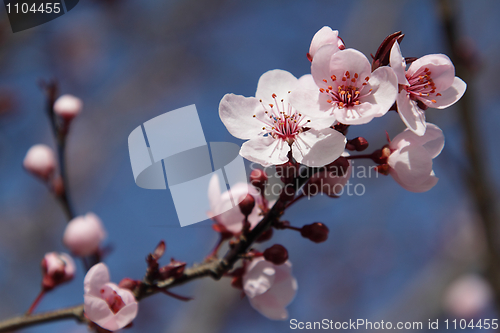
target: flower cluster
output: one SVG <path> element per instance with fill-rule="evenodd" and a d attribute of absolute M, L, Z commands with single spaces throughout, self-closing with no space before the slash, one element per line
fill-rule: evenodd
<path fill-rule="evenodd" d="M 466 84 L 455 75 L 454 67 L 447 56 L 439 54 L 426 56 L 413 60 L 408 68 L 399 47 L 404 35 L 399 32 L 390 35 L 382 42 L 371 63 L 365 55 L 355 49 L 347 48 L 337 31 L 325 26 L 313 36 L 307 57 L 311 63 L 311 73 L 298 78 L 284 70 L 276 69 L 263 73 L 258 82 L 255 97 L 246 97 L 227 93 L 220 102 L 219 114 L 228 131 L 235 137 L 245 140 L 240 151 L 241 156 L 264 167 L 275 166 L 276 174 L 282 181 L 277 202 L 268 202 L 265 191 L 268 176 L 264 170 L 255 169 L 251 172 L 249 185 L 242 183 L 221 194 L 217 176 L 212 177 L 208 192 L 211 208 L 208 215 L 214 222 L 214 229 L 221 233 L 221 240 L 212 254 L 216 256 L 218 248 L 223 241 L 229 239 L 231 247 L 251 236 L 254 229 L 266 228 L 255 241 L 259 242 L 271 239 L 274 231 L 286 229 L 299 231 L 302 236 L 316 243 L 324 242 L 328 237 L 328 227 L 319 221 L 299 228 L 281 219 L 285 209 L 302 198 L 322 194 L 335 198 L 340 196 L 352 172 L 351 159 L 369 158 L 377 165 L 373 168 L 382 175 L 389 175 L 405 189 L 414 192 L 424 192 L 432 188 L 438 180 L 433 171 L 432 160 L 439 155 L 444 145 L 444 135 L 436 125 L 425 122 L 424 110 L 429 107 L 442 109 L 458 101 L 465 92 Z M 296 295 L 297 282 L 292 275 L 288 252 L 284 246 L 276 244 L 261 252 L 251 248 L 243 258 L 243 265 L 227 274 L 232 278 L 232 286 L 242 290 L 254 308 L 268 318 L 282 321 L 288 317 L 286 307 Z M 408 128 L 391 140 L 386 132 L 388 143 L 370 154 L 353 155 L 368 148 L 368 142 L 364 137 L 346 138 L 349 127 L 368 123 L 387 114 L 391 110 L 396 111 Z M 265 221 L 274 212 L 275 220 Z M 238 207 L 233 204 L 235 198 L 240 199 Z"/>
<path fill-rule="evenodd" d="M 294 163 L 307 167 L 323 167 L 335 161 L 343 154 L 345 149 L 360 151 L 369 145 L 363 137 L 364 147 L 360 149 L 345 138 L 349 126 L 366 124 L 374 119 L 386 115 L 389 110 L 395 110 L 412 133 L 423 138 L 434 137 L 442 131 L 434 125 L 426 133 L 425 111 L 428 107 L 442 109 L 457 102 L 466 91 L 466 84 L 455 75 L 454 66 L 447 56 L 440 54 L 428 55 L 412 61 L 408 68 L 400 50 L 400 44 L 404 35 L 399 32 L 389 36 L 383 41 L 371 63 L 361 52 L 346 47 L 337 30 L 333 30 L 329 27 L 323 27 L 313 37 L 307 57 L 311 62 L 311 73 L 298 78 L 283 70 L 272 70 L 263 74 L 258 82 L 255 97 L 245 97 L 228 93 L 222 98 L 219 108 L 220 118 L 230 133 L 236 137 L 247 141 L 241 147 L 240 154 L 248 160 L 267 166 Z M 417 155 L 416 151 L 422 150 L 422 140 L 406 140 L 403 155 L 394 155 L 401 137 L 412 137 L 407 131 L 396 137 L 397 141 L 390 144 L 391 158 L 386 162 L 388 156 L 380 156 L 375 162 L 380 165 L 376 169 L 383 174 L 389 174 L 407 190 L 419 192 L 429 190 L 438 181 L 430 167 L 432 158 L 437 156 L 441 149 L 430 153 L 431 158 Z M 323 178 L 333 185 L 343 186 L 337 177 L 328 177 L 325 170 L 322 177 L 316 175 L 311 182 Z M 336 196 L 331 187 L 322 191 L 331 196 Z M 424 169 L 420 164 L 421 159 L 427 161 Z M 359 155 L 346 158 L 361 158 Z"/>

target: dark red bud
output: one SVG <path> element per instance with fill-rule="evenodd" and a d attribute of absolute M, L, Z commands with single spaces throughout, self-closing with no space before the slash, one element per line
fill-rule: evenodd
<path fill-rule="evenodd" d="M 245 216 L 249 216 L 255 206 L 255 200 L 253 196 L 249 194 L 248 194 L 240 201 L 239 206 L 241 213 Z"/>
<path fill-rule="evenodd" d="M 142 282 L 128 278 L 123 278 L 120 282 L 118 286 L 121 288 L 124 288 L 132 291 Z"/>
<path fill-rule="evenodd" d="M 274 229 L 270 228 L 263 233 L 255 240 L 257 243 L 261 243 L 267 241 L 272 238 L 273 234 L 273 230 Z"/>
<path fill-rule="evenodd" d="M 166 245 L 164 241 L 162 239 L 155 249 L 152 255 L 153 255 L 154 259 L 158 260 L 159 259 L 162 257 L 165 252 L 166 248 Z"/>
<path fill-rule="evenodd" d="M 361 137 L 358 137 L 347 141 L 346 148 L 352 151 L 361 151 L 365 150 L 368 146 L 369 145 L 367 140 L 365 138 Z"/>
<path fill-rule="evenodd" d="M 268 179 L 268 176 L 264 170 L 258 169 L 256 169 L 251 172 L 250 177 L 250 183 L 255 187 L 260 190 L 261 193 L 263 193 Z"/>
<path fill-rule="evenodd" d="M 389 60 L 390 54 L 392 47 L 395 42 L 401 43 L 402 39 L 403 39 L 404 35 L 400 30 L 386 37 L 379 47 L 374 57 L 372 54 L 373 61 L 372 64 L 372 71 L 381 66 L 385 66 L 389 64 Z"/>
<path fill-rule="evenodd" d="M 276 265 L 280 265 L 284 263 L 288 260 L 288 252 L 286 248 L 281 245 L 277 244 L 275 244 L 269 248 L 264 251 L 263 255 L 265 259 L 266 260 Z"/>
<path fill-rule="evenodd" d="M 329 230 L 324 224 L 319 222 L 315 222 L 315 223 L 307 225 L 304 225 L 301 229 L 301 234 L 304 238 L 308 238 L 310 240 L 316 243 L 320 243 L 326 241 L 328 237 Z"/>

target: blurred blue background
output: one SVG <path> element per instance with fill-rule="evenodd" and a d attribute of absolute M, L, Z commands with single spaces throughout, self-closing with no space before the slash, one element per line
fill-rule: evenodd
<path fill-rule="evenodd" d="M 447 53 L 436 1 L 221 1 L 198 0 L 172 1 L 93 0 L 80 2 L 71 12 L 44 25 L 12 35 L 5 11 L 1 10 L 0 19 L 0 320 L 25 312 L 39 291 L 41 278 L 39 264 L 45 252 L 65 250 L 61 241 L 66 222 L 63 213 L 46 188 L 23 170 L 22 161 L 29 147 L 39 142 L 55 146 L 44 110 L 44 95 L 37 85 L 40 79 L 57 78 L 61 93 L 71 93 L 84 100 L 84 111 L 73 124 L 68 144 L 68 163 L 71 197 L 78 215 L 92 211 L 101 217 L 109 234 L 106 242 L 115 248 L 105 260 L 116 283 L 124 277 L 141 279 L 145 271 L 145 256 L 164 238 L 168 256 L 191 263 L 202 260 L 218 239 L 208 221 L 191 227 L 180 228 L 169 191 L 143 190 L 134 184 L 127 148 L 127 135 L 138 125 L 162 113 L 194 103 L 198 110 L 207 141 L 243 142 L 231 136 L 218 117 L 218 103 L 225 93 L 253 96 L 259 76 L 274 68 L 286 69 L 298 77 L 311 71 L 306 55 L 313 34 L 325 25 L 338 29 L 347 46 L 358 49 L 369 57 L 388 34 L 400 30 L 406 35 L 401 46 L 404 55 L 418 57 L 432 53 Z M 290 317 L 302 321 L 365 319 L 373 321 L 419 321 L 457 319 L 461 304 L 449 304 L 450 285 L 465 275 L 479 273 L 483 270 L 484 236 L 464 183 L 463 166 L 467 165 L 458 113 L 455 106 L 442 110 L 429 109 L 427 119 L 441 127 L 446 135 L 445 151 L 434 161 L 434 170 L 440 181 L 431 191 L 419 194 L 407 192 L 388 176 L 352 180 L 365 186 L 364 196 L 320 197 L 294 205 L 284 217 L 296 226 L 319 221 L 330 227 L 330 237 L 326 243 L 314 244 L 292 231 L 276 232 L 270 244 L 279 243 L 287 246 L 299 286 L 297 296 L 288 308 Z M 205 279 L 172 290 L 196 299 L 186 303 L 158 294 L 141 302 L 138 316 L 129 332 L 289 332 L 289 322 L 273 322 L 258 314 L 225 279 L 217 283 Z M 500 123 L 498 80 L 500 76 L 499 1 L 455 1 L 464 49 L 476 59 L 474 82 L 466 93 L 475 95 L 475 110 L 491 184 L 499 184 L 499 174 L 495 172 L 500 161 L 495 137 Z M 405 128 L 397 114 L 392 112 L 366 125 L 351 127 L 348 137 L 364 136 L 370 143 L 369 152 L 384 144 L 386 130 L 392 138 Z M 37 311 L 79 304 L 83 301 L 83 275 L 81 264 L 75 279 L 45 296 Z M 26 329 L 22 332 L 86 332 L 85 328 L 69 320 Z M 481 304 L 466 314 L 472 318 L 496 318 L 496 310 L 485 295 Z M 470 290 L 470 298 L 479 292 L 471 286 Z M 189 131 L 188 123 L 179 125 Z"/>

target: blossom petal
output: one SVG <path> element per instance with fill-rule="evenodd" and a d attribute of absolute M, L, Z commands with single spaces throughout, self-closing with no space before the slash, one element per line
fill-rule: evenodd
<path fill-rule="evenodd" d="M 397 101 L 398 113 L 400 117 L 405 124 L 411 131 L 420 136 L 424 135 L 426 128 L 425 116 L 425 112 L 418 107 L 415 102 L 410 99 L 406 91 L 402 90 L 397 97 Z"/>
<path fill-rule="evenodd" d="M 389 171 L 394 180 L 400 184 L 403 188 L 409 191 L 417 193 L 425 192 L 429 190 L 437 184 L 438 180 L 433 171 L 423 182 L 422 182 L 418 184 L 408 184 L 402 181 L 394 170 Z"/>
<path fill-rule="evenodd" d="M 278 165 L 282 164 L 288 161 L 287 155 L 290 149 L 289 145 L 285 142 L 281 140 L 277 140 L 269 135 L 267 136 L 261 136 L 250 140 L 244 143 L 241 148 L 240 153 L 241 156 L 253 162 L 259 163 L 263 166 Z"/>
<path fill-rule="evenodd" d="M 404 58 L 402 55 L 398 42 L 394 42 L 391 50 L 390 57 L 390 66 L 394 71 L 396 75 L 398 80 L 398 84 L 405 85 L 409 84 L 405 76 L 406 72 L 406 63 Z"/>
<path fill-rule="evenodd" d="M 379 113 L 380 107 L 376 104 L 369 102 L 363 102 L 363 103 L 345 108 L 341 108 L 335 107 L 333 111 L 335 118 L 341 123 L 351 125 L 356 125 L 365 124 L 369 122 Z"/>
<path fill-rule="evenodd" d="M 106 265 L 102 263 L 98 263 L 91 268 L 87 273 L 84 280 L 84 292 L 87 294 L 98 297 L 100 296 L 100 288 L 110 281 L 109 271 Z"/>
<path fill-rule="evenodd" d="M 100 326 L 106 328 L 104 325 L 112 319 L 114 315 L 105 300 L 91 295 L 84 295 L 84 311 L 87 317 L 94 322 Z"/>
<path fill-rule="evenodd" d="M 299 134 L 292 146 L 292 153 L 297 162 L 304 164 L 311 167 L 316 167 L 323 166 L 332 162 L 338 158 L 344 151 L 346 139 L 341 133 L 331 128 L 327 128 L 319 131 L 313 129 Z"/>
<path fill-rule="evenodd" d="M 315 33 L 312 39 L 310 46 L 309 52 L 310 56 L 314 58 L 317 50 L 322 46 L 329 44 L 335 45 L 338 51 L 339 46 L 343 44 L 338 37 L 338 30 L 332 30 L 329 26 L 325 26 Z"/>
<path fill-rule="evenodd" d="M 261 131 L 262 123 L 252 115 L 256 115 L 260 119 L 264 113 L 264 109 L 258 99 L 253 97 L 245 97 L 240 95 L 230 94 L 226 94 L 222 99 L 219 106 L 219 114 L 222 121 L 230 133 L 234 136 L 241 139 L 249 139 L 257 137 Z"/>
<path fill-rule="evenodd" d="M 396 136 L 392 141 L 390 145 L 391 149 L 401 149 L 409 144 L 423 146 L 427 151 L 432 159 L 439 155 L 443 148 L 445 142 L 444 135 L 441 129 L 437 126 L 431 123 L 426 123 L 426 130 L 424 136 L 417 136 L 412 131 L 406 130 Z"/>
<path fill-rule="evenodd" d="M 312 75 L 317 86 L 326 89 L 328 85 L 337 86 L 343 82 L 341 79 L 348 70 L 351 75 L 357 74 L 362 79 L 371 75 L 371 67 L 367 58 L 359 51 L 352 49 L 347 49 L 339 51 L 337 47 L 329 44 L 321 47 L 317 52 L 312 62 L 311 69 Z M 336 80 L 332 81 L 331 76 L 336 75 Z"/>
<path fill-rule="evenodd" d="M 428 68 L 431 73 L 431 77 L 434 83 L 437 92 L 443 91 L 449 88 L 453 83 L 455 75 L 455 69 L 450 59 L 446 55 L 442 54 L 431 54 L 422 57 L 416 60 L 412 63 L 408 69 L 407 74 L 413 76 L 419 69 L 424 68 Z"/>
<path fill-rule="evenodd" d="M 465 92 L 467 86 L 465 82 L 459 78 L 455 77 L 452 85 L 448 89 L 439 92 L 441 96 L 434 95 L 427 98 L 419 97 L 420 100 L 429 107 L 441 109 L 451 106 L 461 98 Z M 432 101 L 434 99 L 435 103 Z"/>
<path fill-rule="evenodd" d="M 295 88 L 298 83 L 298 79 L 290 73 L 283 70 L 277 69 L 275 70 L 271 70 L 263 74 L 258 81 L 257 90 L 255 95 L 257 99 L 261 99 L 265 105 L 272 104 L 276 104 L 276 102 L 272 95 L 275 94 L 277 95 L 276 100 L 281 101 L 279 100 L 284 99 L 285 105 L 288 101 L 289 92 Z"/>
<path fill-rule="evenodd" d="M 401 181 L 409 186 L 412 186 L 420 184 L 429 176 L 432 170 L 432 160 L 427 150 L 421 146 L 408 145 L 400 150 L 392 152 L 388 159 L 389 166 L 394 170 Z"/>
<path fill-rule="evenodd" d="M 116 313 L 112 319 L 105 324 L 107 326 L 101 326 L 109 330 L 114 331 L 118 330 L 128 325 L 137 316 L 138 310 L 138 303 L 134 302 L 125 306 Z"/>
<path fill-rule="evenodd" d="M 398 80 L 393 70 L 390 67 L 384 66 L 378 68 L 372 73 L 367 85 L 362 91 L 362 95 L 366 89 L 372 89 L 372 92 L 365 98 L 360 98 L 361 102 L 370 101 L 372 104 L 376 104 L 379 108 L 379 112 L 373 116 L 378 117 L 383 116 L 392 106 L 396 100 L 398 92 Z"/>
<path fill-rule="evenodd" d="M 247 272 L 244 276 L 243 280 L 244 290 L 246 294 L 249 298 L 252 298 L 262 294 L 268 291 L 274 283 L 276 271 L 275 266 L 271 263 L 262 258 L 260 259 L 255 259 L 251 262 L 247 268 Z"/>
<path fill-rule="evenodd" d="M 321 47 L 316 53 L 311 64 L 311 73 L 314 80 L 317 86 L 321 88 L 327 88 L 328 84 L 323 81 L 324 79 L 329 81 L 332 74 L 330 70 L 330 64 L 333 55 L 337 53 L 341 53 L 336 46 L 330 45 L 332 44 L 328 44 Z M 339 78 L 339 79 L 343 76 L 343 71 Z M 341 52 L 345 52 L 345 50 Z"/>

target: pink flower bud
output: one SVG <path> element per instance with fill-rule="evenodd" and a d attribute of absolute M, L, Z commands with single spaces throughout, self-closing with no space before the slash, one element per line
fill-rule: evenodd
<path fill-rule="evenodd" d="M 57 162 L 54 153 L 52 149 L 46 145 L 42 144 L 38 144 L 31 147 L 28 151 L 24 159 L 23 164 L 24 168 L 31 173 L 42 180 L 46 181 L 51 178 L 56 168 Z"/>
<path fill-rule="evenodd" d="M 288 259 L 288 253 L 287 249 L 283 246 L 278 244 L 276 244 L 266 249 L 263 254 L 264 258 L 268 261 L 276 265 L 281 265 L 287 261 Z"/>
<path fill-rule="evenodd" d="M 66 94 L 61 96 L 55 101 L 54 106 L 54 112 L 68 122 L 74 118 L 81 112 L 83 104 L 81 100 L 74 96 Z"/>
<path fill-rule="evenodd" d="M 101 221 L 98 216 L 92 213 L 88 213 L 84 216 L 79 216 L 71 220 L 68 224 L 64 233 L 63 242 L 73 254 L 80 256 L 87 256 L 97 252 L 100 244 L 106 236 L 106 233 Z"/>
<path fill-rule="evenodd" d="M 122 288 L 111 282 L 107 265 L 100 263 L 91 268 L 86 275 L 84 281 L 84 312 L 87 317 L 101 327 L 111 331 L 116 331 L 130 324 L 137 315 L 138 309 L 138 304 L 134 296 L 130 290 Z"/>
<path fill-rule="evenodd" d="M 315 223 L 308 225 L 304 225 L 301 230 L 301 235 L 305 238 L 307 238 L 312 241 L 316 243 L 320 243 L 326 241 L 328 237 L 329 229 L 324 224 L 319 222 L 315 222 Z"/>
<path fill-rule="evenodd" d="M 41 263 L 42 271 L 43 275 L 42 286 L 45 291 L 51 290 L 58 285 L 71 280 L 74 276 L 76 269 L 75 264 L 73 260 L 69 255 L 64 253 L 50 252 L 45 255 Z"/>

